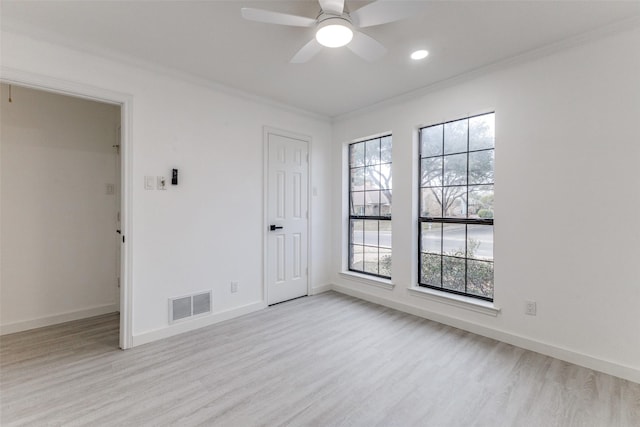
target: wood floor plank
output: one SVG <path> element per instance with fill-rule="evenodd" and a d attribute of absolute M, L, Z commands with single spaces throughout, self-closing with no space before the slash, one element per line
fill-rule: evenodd
<path fill-rule="evenodd" d="M 397 311 L 329 291 L 320 295 L 294 300 L 249 315 L 125 351 L 118 350 L 118 315 L 112 314 L 0 337 L 0 425 L 5 426 L 123 426 L 403 426 L 640 426 L 640 385 Z"/>

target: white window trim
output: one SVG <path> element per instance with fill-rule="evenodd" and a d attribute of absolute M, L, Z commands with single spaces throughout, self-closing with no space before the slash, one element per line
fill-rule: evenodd
<path fill-rule="evenodd" d="M 391 290 L 395 289 L 395 284 L 389 279 L 363 274 L 351 271 L 343 271 L 338 274 L 344 278 L 350 280 L 355 281 L 369 285 L 376 286 L 384 289 Z"/>
<path fill-rule="evenodd" d="M 447 293 L 423 287 L 415 286 L 408 288 L 409 295 L 468 310 L 495 317 L 501 312 L 501 309 L 491 302 L 460 295 Z"/>

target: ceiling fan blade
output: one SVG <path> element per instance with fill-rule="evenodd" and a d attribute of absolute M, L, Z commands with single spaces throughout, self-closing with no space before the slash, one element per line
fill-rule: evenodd
<path fill-rule="evenodd" d="M 290 63 L 303 63 L 309 60 L 318 53 L 319 53 L 323 46 L 319 44 L 315 38 L 314 38 L 306 44 L 298 51 L 290 61 Z"/>
<path fill-rule="evenodd" d="M 359 56 L 368 61 L 375 61 L 384 55 L 387 50 L 384 46 L 374 39 L 363 33 L 355 31 L 352 41 L 345 46 Z"/>
<path fill-rule="evenodd" d="M 267 23 L 301 27 L 311 27 L 316 25 L 316 20 L 311 18 L 264 10 L 252 8 L 242 8 L 241 11 L 243 18 L 249 20 Z"/>
<path fill-rule="evenodd" d="M 358 27 L 363 28 L 393 22 L 404 19 L 423 12 L 428 2 L 424 1 L 404 1 L 378 0 L 350 13 L 353 23 Z"/>
<path fill-rule="evenodd" d="M 319 0 L 320 5 L 323 12 L 333 13 L 338 15 L 342 15 L 344 8 L 344 0 Z"/>

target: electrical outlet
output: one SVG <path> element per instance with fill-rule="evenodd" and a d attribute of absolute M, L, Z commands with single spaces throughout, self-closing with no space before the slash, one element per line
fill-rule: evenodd
<path fill-rule="evenodd" d="M 537 308 L 537 303 L 534 301 L 525 301 L 525 314 L 527 315 L 536 316 Z"/>
<path fill-rule="evenodd" d="M 230 289 L 231 293 L 236 293 L 238 290 L 238 282 L 236 281 L 232 281 L 231 284 Z"/>

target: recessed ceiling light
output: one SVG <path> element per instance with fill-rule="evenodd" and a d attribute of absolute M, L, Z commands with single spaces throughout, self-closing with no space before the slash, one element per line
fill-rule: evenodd
<path fill-rule="evenodd" d="M 423 59 L 427 57 L 429 53 L 427 50 L 416 50 L 418 51 L 414 51 L 411 55 L 411 58 L 414 60 L 418 60 Z"/>

